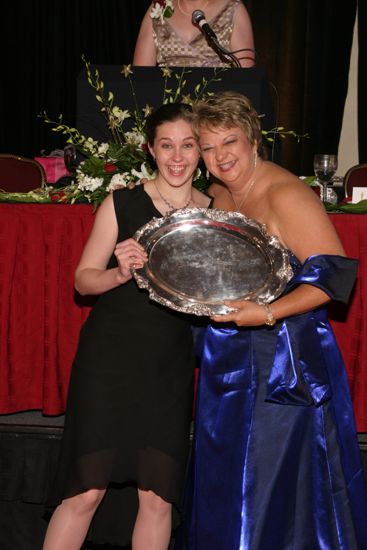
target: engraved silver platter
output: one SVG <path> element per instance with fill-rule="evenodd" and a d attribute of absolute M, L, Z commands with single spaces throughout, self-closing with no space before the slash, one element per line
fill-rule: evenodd
<path fill-rule="evenodd" d="M 161 304 L 178 311 L 198 315 L 224 314 L 232 309 L 223 304 L 223 300 L 251 300 L 260 303 L 270 302 L 281 294 L 292 274 L 287 251 L 275 236 L 268 235 L 265 226 L 237 212 L 231 212 L 215 209 L 188 208 L 174 211 L 161 218 L 154 218 L 135 233 L 134 237 L 145 249 L 148 255 L 148 259 L 143 268 L 131 270 L 139 287 L 148 290 L 150 298 Z"/>

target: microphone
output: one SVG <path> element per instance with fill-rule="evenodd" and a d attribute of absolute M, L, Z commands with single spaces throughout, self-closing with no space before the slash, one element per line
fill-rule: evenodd
<path fill-rule="evenodd" d="M 204 12 L 200 10 L 196 10 L 192 12 L 192 23 L 200 28 L 210 42 L 214 42 L 218 43 L 218 41 L 217 37 L 215 33 L 207 22 L 205 16 Z"/>
<path fill-rule="evenodd" d="M 236 56 L 232 53 L 219 44 L 218 39 L 215 33 L 206 20 L 204 12 L 201 10 L 196 10 L 192 12 L 192 23 L 196 26 L 198 26 L 203 33 L 207 39 L 208 43 L 221 59 L 227 62 L 229 57 L 231 64 L 239 68 L 242 66 Z"/>

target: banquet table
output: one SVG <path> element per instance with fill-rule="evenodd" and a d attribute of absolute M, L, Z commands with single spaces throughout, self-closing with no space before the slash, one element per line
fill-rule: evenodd
<path fill-rule="evenodd" d="M 93 223 L 94 215 L 91 205 L 0 203 L 0 415 L 29 410 L 40 410 L 46 415 L 56 415 L 64 413 L 70 371 L 77 344 L 80 328 L 87 317 L 93 302 L 93 298 L 80 296 L 74 289 L 74 271 Z M 365 236 L 367 232 L 367 215 L 347 214 L 330 214 L 331 219 L 344 245 L 348 256 L 359 259 L 359 273 L 349 307 L 336 303 L 330 305 L 330 318 L 346 367 L 359 432 L 367 432 L 367 248 Z"/>

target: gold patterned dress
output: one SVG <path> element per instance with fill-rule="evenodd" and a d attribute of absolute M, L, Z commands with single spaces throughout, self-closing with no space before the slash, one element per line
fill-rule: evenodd
<path fill-rule="evenodd" d="M 157 53 L 157 63 L 159 66 L 180 67 L 188 66 L 193 67 L 221 67 L 228 66 L 228 62 L 222 61 L 214 50 L 209 45 L 204 35 L 203 35 L 199 29 L 197 35 L 189 42 L 182 38 L 179 34 L 171 25 L 168 18 L 164 18 L 162 22 L 160 19 L 153 19 L 153 35 Z M 241 0 L 229 0 L 225 7 L 212 19 L 208 22 L 218 38 L 219 44 L 229 51 L 231 50 L 231 38 L 233 30 L 235 12 Z"/>

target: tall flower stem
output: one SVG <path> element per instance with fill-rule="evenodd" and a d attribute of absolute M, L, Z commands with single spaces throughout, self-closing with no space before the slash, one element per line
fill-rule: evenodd
<path fill-rule="evenodd" d="M 112 92 L 108 92 L 108 97 L 105 96 L 104 86 L 104 82 L 100 80 L 100 77 L 98 69 L 96 69 L 93 77 L 89 62 L 87 62 L 84 56 L 82 56 L 86 69 L 88 82 L 92 88 L 96 90 L 96 99 L 101 105 L 101 112 L 105 119 L 112 136 L 114 142 L 122 145 L 124 141 L 118 129 L 112 109 L 113 107 L 114 96 Z"/>

